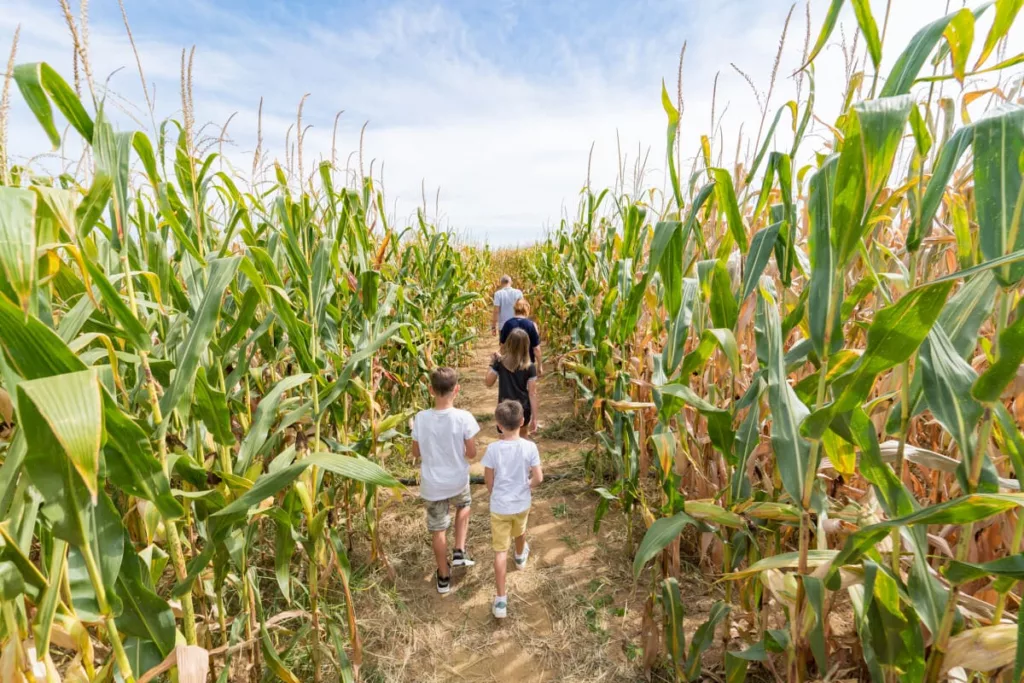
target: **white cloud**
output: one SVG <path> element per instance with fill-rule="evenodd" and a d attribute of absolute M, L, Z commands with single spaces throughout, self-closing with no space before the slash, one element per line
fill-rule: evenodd
<path fill-rule="evenodd" d="M 330 155 L 334 112 L 345 109 L 338 132 L 339 163 L 358 147 L 360 130 L 367 119 L 365 166 L 384 167 L 386 194 L 400 220 L 416 211 L 425 185 L 431 215 L 438 186 L 441 190 L 441 218 L 461 232 L 496 243 L 530 242 L 559 221 L 564 210 L 574 213 L 577 196 L 586 179 L 588 153 L 595 142 L 591 181 L 598 187 L 616 181 L 618 139 L 630 163 L 649 150 L 649 181 L 659 187 L 663 183 L 665 119 L 659 97 L 662 77 L 674 95 L 678 46 L 688 41 L 684 78 L 685 113 L 682 127 L 684 156 L 696 152 L 699 135 L 709 131 L 712 84 L 718 71 L 717 112 L 725 111 L 722 154 L 725 165 L 732 164 L 739 127 L 750 145 L 761 119 L 754 96 L 731 62 L 750 74 L 758 88 L 766 90 L 789 3 L 776 0 L 668 3 L 656 0 L 635 9 L 635 25 L 601 26 L 604 14 L 579 6 L 570 28 L 536 26 L 536 40 L 511 43 L 507 34 L 532 28 L 518 24 L 521 8 L 511 1 L 495 11 L 503 21 L 497 34 L 486 34 L 457 8 L 434 4 L 392 4 L 353 24 L 318 23 L 300 33 L 286 25 L 265 25 L 194 0 L 181 6 L 182 17 L 196 19 L 197 66 L 194 72 L 197 120 L 222 123 L 237 110 L 229 132 L 236 144 L 224 150 L 245 170 L 256 140 L 256 111 L 260 96 L 265 97 L 263 131 L 269 152 L 283 157 L 285 134 L 302 94 L 309 92 L 303 123 L 314 125 L 305 139 L 305 166 L 308 173 L 316 159 Z M 70 75 L 70 42 L 56 3 L 41 9 L 33 0 L 0 0 L 0 46 L 22 23 L 21 61 L 45 60 Z M 92 56 L 98 80 L 122 66 L 111 87 L 139 106 L 143 103 L 133 57 L 118 14 L 99 15 L 93 7 Z M 181 46 L 161 36 L 171 32 L 134 28 L 147 77 L 156 85 L 158 117 L 177 114 Z M 922 24 L 944 12 L 946 0 L 893 0 L 886 45 L 888 65 Z M 794 12 L 769 114 L 797 94 L 790 74 L 799 64 L 805 29 L 802 3 Z M 818 66 L 818 113 L 825 122 L 834 119 L 841 98 L 843 58 L 834 44 L 825 50 Z M 24 155 L 47 148 L 45 140 L 16 94 L 11 152 Z M 829 3 L 812 0 L 813 40 Z M 524 64 L 495 56 L 498 48 L 520 52 Z M 655 27 L 645 23 L 646 15 L 678 18 Z M 845 35 L 852 40 L 853 18 L 844 14 Z M 980 23 L 976 40 L 980 44 L 991 18 Z M 880 21 L 884 3 L 874 2 Z M 548 61 L 548 73 L 535 67 Z M 145 17 L 129 3 L 129 12 Z"/>

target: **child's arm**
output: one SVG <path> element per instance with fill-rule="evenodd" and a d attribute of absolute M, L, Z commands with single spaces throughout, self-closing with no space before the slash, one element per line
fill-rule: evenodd
<path fill-rule="evenodd" d="M 543 482 L 543 474 L 541 465 L 539 463 L 538 465 L 532 466 L 530 472 L 530 485 L 531 489 L 534 488 Z"/>
<path fill-rule="evenodd" d="M 415 462 L 421 459 L 421 454 L 419 445 L 418 441 L 414 440 L 412 442 L 412 455 Z"/>
<path fill-rule="evenodd" d="M 542 356 L 542 352 L 541 345 L 534 346 L 534 352 L 535 362 L 537 370 L 537 376 L 540 377 L 543 373 Z"/>
<path fill-rule="evenodd" d="M 484 379 L 484 382 L 487 387 L 492 387 L 498 379 L 498 374 L 493 368 L 489 368 L 489 369 Z"/>
<path fill-rule="evenodd" d="M 477 455 L 477 449 L 474 438 L 464 440 L 465 451 L 464 455 L 465 459 L 471 461 L 476 459 Z"/>
<path fill-rule="evenodd" d="M 493 493 L 494 479 L 494 470 L 489 467 L 485 467 L 484 474 L 485 484 L 489 493 Z"/>

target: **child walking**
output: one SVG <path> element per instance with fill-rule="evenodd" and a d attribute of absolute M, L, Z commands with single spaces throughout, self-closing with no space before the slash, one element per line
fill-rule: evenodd
<path fill-rule="evenodd" d="M 524 425 L 528 425 L 529 433 L 537 431 L 537 369 L 530 356 L 530 337 L 521 327 L 511 330 L 504 344 L 502 354 L 493 354 L 491 367 L 485 378 L 485 385 L 491 388 L 497 380 L 499 387 L 498 403 L 508 400 L 517 401 L 523 409 Z"/>
<path fill-rule="evenodd" d="M 508 546 L 513 538 L 515 546 L 514 561 L 518 570 L 525 567 L 530 551 L 525 535 L 531 504 L 531 489 L 544 481 L 538 449 L 535 443 L 520 437 L 520 429 L 524 423 L 523 410 L 519 401 L 507 400 L 500 403 L 495 412 L 496 421 L 501 428 L 501 439 L 489 445 L 482 460 L 487 488 L 490 493 L 490 514 L 496 588 L 492 609 L 493 616 L 501 620 L 507 616 L 506 570 Z"/>
<path fill-rule="evenodd" d="M 466 554 L 466 543 L 471 506 L 469 479 L 469 461 L 475 459 L 477 452 L 474 438 L 480 428 L 470 412 L 453 407 L 459 388 L 457 373 L 453 368 L 442 367 L 434 370 L 430 377 L 430 392 L 434 400 L 434 407 L 420 412 L 415 416 L 412 429 L 413 457 L 421 460 L 420 493 L 426 504 L 427 529 L 432 533 L 432 545 L 437 567 L 435 578 L 437 592 L 444 594 L 450 591 L 452 567 L 470 567 L 476 563 Z M 456 510 L 455 521 L 455 545 L 451 561 L 448 560 L 446 533 L 451 524 L 449 511 L 453 504 Z"/>

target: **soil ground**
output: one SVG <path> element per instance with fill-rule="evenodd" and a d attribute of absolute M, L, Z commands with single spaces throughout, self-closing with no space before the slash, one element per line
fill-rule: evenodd
<path fill-rule="evenodd" d="M 489 612 L 494 592 L 493 554 L 490 543 L 487 487 L 474 484 L 468 550 L 477 563 L 473 568 L 454 570 L 452 592 L 441 597 L 433 584 L 434 563 L 417 488 L 387 506 L 380 528 L 397 580 L 393 587 L 382 581 L 360 592 L 358 611 L 366 658 L 363 669 L 364 680 L 385 682 L 490 681 L 647 681 L 641 670 L 640 630 L 648 580 L 633 581 L 622 511 L 611 509 L 596 534 L 592 527 L 598 498 L 584 478 L 583 456 L 592 447 L 581 433 L 582 443 L 558 439 L 574 437 L 573 403 L 571 390 L 549 365 L 540 381 L 540 430 L 536 436 L 546 476 L 565 473 L 566 478 L 546 480 L 534 493 L 528 532 L 532 555 L 525 570 L 515 571 L 510 552 L 508 576 L 509 617 L 499 623 Z M 477 440 L 480 455 L 497 436 L 492 415 L 498 389 L 485 387 L 483 379 L 496 343 L 490 336 L 478 344 L 470 364 L 461 370 L 461 391 L 456 404 L 475 414 L 482 428 Z M 684 578 L 688 632 L 701 623 L 714 600 L 706 584 L 695 575 Z M 478 461 L 470 468 L 473 475 L 483 475 Z"/>

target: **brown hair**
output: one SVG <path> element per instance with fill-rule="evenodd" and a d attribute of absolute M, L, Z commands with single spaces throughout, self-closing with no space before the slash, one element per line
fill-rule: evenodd
<path fill-rule="evenodd" d="M 509 430 L 516 430 L 522 425 L 524 417 L 524 413 L 522 405 L 518 401 L 512 400 L 506 400 L 499 403 L 495 411 L 495 420 L 502 429 Z"/>
<path fill-rule="evenodd" d="M 446 396 L 452 393 L 458 384 L 458 376 L 455 368 L 445 367 L 438 367 L 431 372 L 430 377 L 431 386 L 435 394 L 439 396 Z"/>
<path fill-rule="evenodd" d="M 525 298 L 519 298 L 514 305 L 514 313 L 516 316 L 525 317 L 529 316 L 531 309 L 529 304 Z"/>
<path fill-rule="evenodd" d="M 501 362 L 509 371 L 514 372 L 518 370 L 524 370 L 530 367 L 531 363 L 529 353 L 530 345 L 530 341 L 526 332 L 519 327 L 511 331 L 504 344 L 503 352 L 501 355 Z"/>

